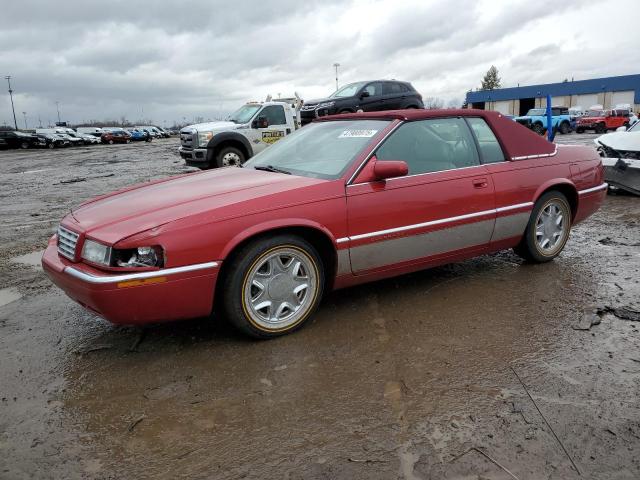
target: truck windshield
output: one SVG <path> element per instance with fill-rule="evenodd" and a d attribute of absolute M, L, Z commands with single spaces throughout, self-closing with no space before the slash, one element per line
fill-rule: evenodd
<path fill-rule="evenodd" d="M 342 175 L 356 156 L 371 142 L 374 137 L 388 125 L 390 121 L 378 120 L 354 120 L 352 121 L 337 121 L 313 123 L 291 134 L 258 154 L 244 164 L 244 168 L 267 167 L 284 171 L 295 175 L 325 179 L 336 179 Z"/>
<path fill-rule="evenodd" d="M 527 112 L 527 116 L 542 116 L 546 115 L 546 109 L 531 109 Z"/>
<path fill-rule="evenodd" d="M 261 105 L 244 105 L 239 109 L 228 117 L 228 121 L 239 124 L 243 124 L 248 123 L 253 116 L 261 107 Z"/>
<path fill-rule="evenodd" d="M 365 85 L 366 82 L 357 82 L 355 83 L 349 84 L 337 90 L 337 91 L 330 95 L 330 98 L 349 97 L 356 95 L 360 88 Z"/>

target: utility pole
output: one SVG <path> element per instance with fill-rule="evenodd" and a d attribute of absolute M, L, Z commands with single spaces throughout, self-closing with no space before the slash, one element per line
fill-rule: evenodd
<path fill-rule="evenodd" d="M 23 111 L 22 113 L 24 117 L 25 126 L 25 130 L 29 129 L 28 128 L 27 123 L 27 119 L 26 112 Z"/>
<path fill-rule="evenodd" d="M 338 80 L 338 67 L 340 67 L 340 64 L 338 63 L 334 63 L 333 65 L 335 69 L 335 75 L 336 87 L 336 91 L 337 91 L 339 87 Z"/>
<path fill-rule="evenodd" d="M 59 101 L 56 101 L 57 115 L 58 119 L 58 123 L 61 123 L 60 116 L 59 105 Z"/>
<path fill-rule="evenodd" d="M 12 94 L 13 91 L 11 87 L 10 80 L 11 76 L 7 75 L 9 76 L 5 76 L 5 78 L 8 82 L 9 87 L 8 91 L 10 95 L 12 109 L 15 127 L 16 130 L 18 130 L 17 122 L 16 118 L 14 105 L 13 101 Z"/>

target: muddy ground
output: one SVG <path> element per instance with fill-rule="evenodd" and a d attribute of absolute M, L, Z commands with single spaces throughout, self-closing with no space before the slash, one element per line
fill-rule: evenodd
<path fill-rule="evenodd" d="M 632 312 L 611 308 L 640 310 L 640 198 L 610 195 L 599 213 L 574 229 L 563 255 L 547 265 L 526 265 L 510 251 L 329 294 L 312 324 L 298 333 L 276 340 L 259 342 L 246 339 L 221 323 L 204 319 L 138 329 L 111 326 L 70 301 L 48 281 L 38 266 L 39 254 L 61 217 L 81 200 L 128 184 L 188 171 L 176 154 L 176 138 L 145 144 L 98 146 L 63 150 L 0 152 L 0 398 L 0 478 L 131 478 L 442 479 L 640 479 L 640 321 L 626 319 Z M 593 135 L 560 136 L 561 142 L 589 142 Z"/>

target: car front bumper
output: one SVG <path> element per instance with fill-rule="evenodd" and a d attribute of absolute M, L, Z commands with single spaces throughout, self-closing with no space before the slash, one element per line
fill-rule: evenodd
<path fill-rule="evenodd" d="M 115 324 L 135 325 L 158 322 L 201 317 L 209 315 L 212 310 L 215 286 L 221 263 L 213 261 L 206 263 L 139 273 L 111 274 L 96 269 L 82 263 L 74 263 L 58 255 L 55 235 L 50 241 L 42 257 L 42 265 L 44 270 L 54 283 L 72 299 L 92 312 Z"/>

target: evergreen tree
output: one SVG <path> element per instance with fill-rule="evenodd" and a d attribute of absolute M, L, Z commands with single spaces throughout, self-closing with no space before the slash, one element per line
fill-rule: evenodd
<path fill-rule="evenodd" d="M 501 80 L 498 75 L 498 71 L 496 67 L 492 65 L 484 77 L 482 81 L 481 88 L 483 90 L 491 90 L 496 89 L 501 87 Z"/>

